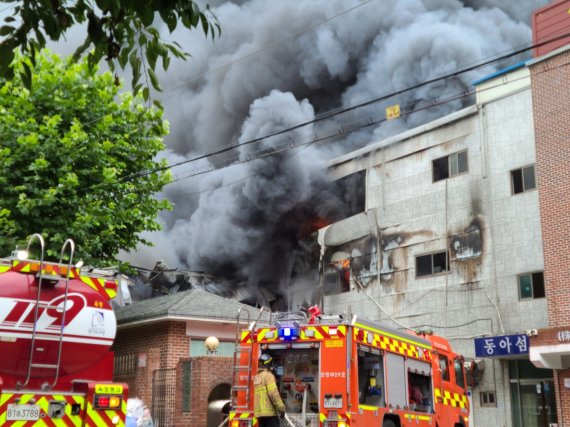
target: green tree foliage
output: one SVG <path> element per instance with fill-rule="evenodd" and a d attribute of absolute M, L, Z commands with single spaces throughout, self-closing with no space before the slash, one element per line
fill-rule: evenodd
<path fill-rule="evenodd" d="M 77 24 L 86 24 L 86 38 L 73 57 L 77 59 L 86 52 L 91 70 L 105 57 L 112 71 L 118 66 L 123 69 L 128 65 L 132 70 L 132 87 L 136 95 L 143 86 L 139 81 L 144 72 L 155 89 L 161 90 L 155 72 L 157 60 L 161 60 L 163 68 L 167 69 L 172 56 L 183 59 L 189 55 L 176 43 L 167 43 L 162 40 L 157 28 L 163 24 L 171 32 L 175 30 L 179 23 L 189 29 L 200 27 L 206 35 L 214 36 L 220 33 L 220 27 L 215 17 L 207 6 L 201 9 L 195 2 L 188 0 L 77 0 L 70 2 L 62 0 L 0 0 L 0 4 L 5 3 L 13 4 L 12 13 L 0 27 L 0 76 L 10 80 L 14 75 L 14 70 L 11 66 L 15 50 L 19 50 L 34 63 L 36 53 L 46 45 L 46 37 L 56 42 L 63 38 L 70 27 Z M 24 84 L 31 83 L 29 79 L 24 78 Z M 148 99 L 148 89 L 143 95 Z"/>
<path fill-rule="evenodd" d="M 72 238 L 77 246 L 76 257 L 99 265 L 112 263 L 119 250 L 131 250 L 139 243 L 150 244 L 139 236 L 140 231 L 160 229 L 156 220 L 158 212 L 171 207 L 168 201 L 155 199 L 151 196 L 172 180 L 165 162 L 156 162 L 155 157 L 164 147 L 162 140 L 169 130 L 160 109 L 148 108 L 140 97 L 134 98 L 130 92 L 120 94 L 111 73 L 96 74 L 85 60 L 79 62 L 63 61 L 53 54 L 40 52 L 34 68 L 29 58 L 17 56 L 13 65 L 16 70 L 30 69 L 34 89 L 30 92 L 23 83 L 19 73 L 10 81 L 0 80 L 0 256 L 7 256 L 18 244 L 22 245 L 32 233 L 41 233 L 49 244 L 49 258 L 57 259 L 65 238 Z"/>

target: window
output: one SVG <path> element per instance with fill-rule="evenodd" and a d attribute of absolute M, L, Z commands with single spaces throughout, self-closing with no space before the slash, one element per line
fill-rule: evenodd
<path fill-rule="evenodd" d="M 182 363 L 182 412 L 191 412 L 191 384 L 192 380 L 191 375 L 192 366 L 190 361 Z"/>
<path fill-rule="evenodd" d="M 441 370 L 442 380 L 447 381 L 451 380 L 450 379 L 449 366 L 449 361 L 447 357 L 443 355 L 439 354 L 439 366 Z"/>
<path fill-rule="evenodd" d="M 350 291 L 351 268 L 350 267 L 351 259 L 345 259 L 343 260 L 335 261 L 331 262 L 324 274 L 323 283 L 324 291 L 327 296 Z"/>
<path fill-rule="evenodd" d="M 416 257 L 416 277 L 428 276 L 443 273 L 441 272 L 449 271 L 449 258 L 447 252 L 441 252 L 419 256 Z"/>
<path fill-rule="evenodd" d="M 366 175 L 366 171 L 360 171 L 344 177 L 335 181 L 332 187 L 333 194 L 337 196 L 342 207 L 335 216 L 331 220 L 338 221 L 365 211 L 365 205 Z"/>
<path fill-rule="evenodd" d="M 456 383 L 459 387 L 464 388 L 465 386 L 465 380 L 464 365 L 461 359 L 455 359 L 454 364 Z"/>
<path fill-rule="evenodd" d="M 536 188 L 536 184 L 535 173 L 534 165 L 530 165 L 522 168 L 511 171 L 512 189 L 513 194 L 518 194 L 524 192 L 529 191 Z"/>
<path fill-rule="evenodd" d="M 384 365 L 383 358 L 378 349 L 364 346 L 359 346 L 358 359 L 358 376 L 359 398 L 359 403 L 377 407 L 385 405 L 384 396 L 385 392 L 384 387 Z"/>
<path fill-rule="evenodd" d="M 480 395 L 480 403 L 481 407 L 497 407 L 496 403 L 495 392 L 481 392 Z"/>
<path fill-rule="evenodd" d="M 114 361 L 114 375 L 118 376 L 123 375 L 131 375 L 136 372 L 137 358 L 136 354 L 120 354 L 115 356 Z"/>
<path fill-rule="evenodd" d="M 216 356 L 224 356 L 233 357 L 235 350 L 235 342 L 221 341 L 220 340 L 219 344 L 214 353 L 209 353 L 205 345 L 205 340 L 191 339 L 190 344 L 189 355 L 193 357 L 204 356 L 208 355 L 209 356 L 215 355 Z"/>
<path fill-rule="evenodd" d="M 536 272 L 520 275 L 518 276 L 519 288 L 519 294 L 521 300 L 525 299 L 529 299 L 544 298 L 545 294 L 544 277 L 543 272 Z"/>
<path fill-rule="evenodd" d="M 468 172 L 467 150 L 449 155 L 432 161 L 433 175 L 433 180 L 434 182 L 446 179 L 464 173 Z"/>

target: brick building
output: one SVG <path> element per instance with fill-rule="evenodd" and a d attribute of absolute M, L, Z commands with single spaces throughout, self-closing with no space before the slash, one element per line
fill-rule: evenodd
<path fill-rule="evenodd" d="M 534 120 L 536 139 L 537 173 L 544 259 L 544 267 L 549 328 L 539 329 L 531 339 L 530 357 L 536 365 L 554 370 L 555 387 L 558 412 L 558 422 L 560 426 L 570 425 L 570 246 L 567 239 L 570 234 L 570 152 L 570 124 L 568 117 L 570 110 L 570 89 L 567 84 L 570 80 L 570 45 L 551 52 L 527 64 L 531 73 Z M 570 2 L 563 2 L 569 8 Z"/>
<path fill-rule="evenodd" d="M 196 426 L 203 427 L 220 424 L 220 413 L 226 411 L 231 389 L 233 357 L 237 327 L 238 310 L 242 309 L 240 320 L 245 322 L 249 316 L 252 320 L 258 317 L 258 309 L 196 289 L 141 301 L 116 310 L 118 330 L 113 349 L 115 353 L 115 380 L 129 383 L 129 396 L 141 398 L 152 412 L 156 427 Z M 209 352 L 205 346 L 205 339 L 214 335 L 220 342 L 215 352 Z"/>

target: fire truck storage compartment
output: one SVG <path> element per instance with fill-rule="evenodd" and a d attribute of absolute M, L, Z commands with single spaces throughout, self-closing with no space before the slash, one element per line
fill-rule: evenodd
<path fill-rule="evenodd" d="M 380 407 L 385 406 L 385 397 L 384 358 L 380 350 L 359 344 L 358 353 L 358 379 L 359 403 L 364 405 Z"/>
<path fill-rule="evenodd" d="M 428 363 L 413 359 L 407 359 L 408 377 L 408 391 L 409 395 L 410 409 L 420 412 L 432 412 L 432 398 L 433 394 L 432 390 L 431 371 L 431 365 Z"/>
<path fill-rule="evenodd" d="M 387 392 L 385 397 L 387 404 L 394 408 L 398 407 L 402 408 L 406 406 L 408 401 L 406 394 L 406 383 L 404 379 L 406 378 L 405 360 L 403 356 L 391 353 L 385 353 L 386 363 L 386 374 Z"/>
<path fill-rule="evenodd" d="M 292 348 L 275 348 L 269 345 L 269 352 L 273 358 L 279 391 L 285 405 L 287 413 L 303 413 L 303 401 L 306 387 L 306 399 L 305 413 L 319 413 L 319 391 L 320 357 L 318 344 L 314 343 L 315 348 L 294 348 L 300 344 L 292 344 Z"/>

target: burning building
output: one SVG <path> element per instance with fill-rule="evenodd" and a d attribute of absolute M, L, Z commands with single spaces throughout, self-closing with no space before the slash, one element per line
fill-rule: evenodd
<path fill-rule="evenodd" d="M 285 300 L 291 286 L 314 282 L 314 275 L 297 270 L 307 263 L 301 256 L 307 249 L 303 240 L 323 222 L 331 223 L 362 209 L 363 197 L 357 195 L 363 177 L 345 178 L 350 199 L 331 188 L 327 170 L 327 160 L 472 104 L 474 97 L 460 97 L 444 104 L 436 101 L 448 96 L 465 92 L 475 78 L 509 65 L 503 61 L 408 91 L 400 90 L 530 42 L 530 11 L 546 1 L 530 0 L 514 3 L 497 0 L 476 1 L 460 0 L 364 1 L 356 4 L 347 0 L 296 2 L 252 0 L 246 1 L 216 1 L 212 5 L 222 27 L 222 36 L 213 43 L 205 42 L 200 34 L 174 35 L 193 55 L 187 63 L 174 63 L 162 78 L 164 91 L 160 96 L 172 130 L 164 157 L 182 164 L 172 170 L 176 181 L 157 197 L 168 197 L 174 204 L 174 210 L 162 216 L 165 231 L 144 236 L 155 244 L 155 249 L 139 251 L 124 258 L 149 269 L 159 257 L 180 270 L 204 271 L 221 278 L 228 287 L 243 284 L 253 293 L 265 291 Z M 386 106 L 398 103 L 407 112 L 400 120 L 384 121 Z M 223 152 L 204 158 L 204 153 Z"/>

